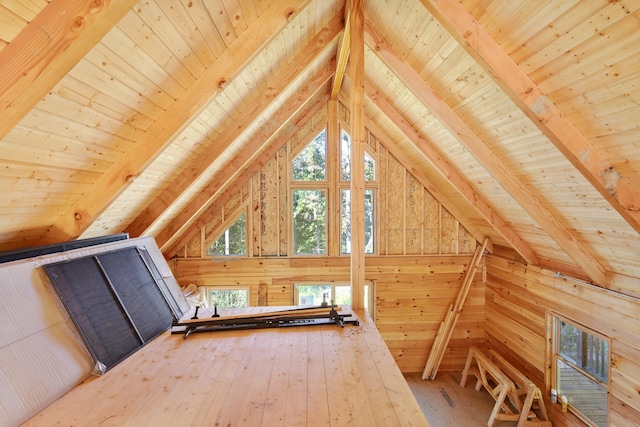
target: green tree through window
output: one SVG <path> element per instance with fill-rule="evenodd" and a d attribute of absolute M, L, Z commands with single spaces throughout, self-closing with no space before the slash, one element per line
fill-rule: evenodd
<path fill-rule="evenodd" d="M 217 289 L 210 287 L 212 288 L 207 288 L 210 307 L 249 307 L 248 298 L 249 294 L 248 289 L 228 288 L 230 289 Z"/>
<path fill-rule="evenodd" d="M 293 232 L 294 254 L 326 254 L 327 205 L 325 191 L 321 190 L 293 190 Z"/>
<path fill-rule="evenodd" d="M 340 161 L 341 179 L 343 181 L 350 181 L 351 173 L 351 144 L 350 135 L 342 129 L 341 135 L 340 154 L 341 163 Z M 364 154 L 364 169 L 365 181 L 375 181 L 375 161 L 366 151 Z"/>
<path fill-rule="evenodd" d="M 223 232 L 219 239 L 214 242 L 208 249 L 208 255 L 212 256 L 223 255 L 246 255 L 246 213 L 242 213 L 234 223 L 227 229 Z"/>
<path fill-rule="evenodd" d="M 292 173 L 294 181 L 322 181 L 326 180 L 326 131 L 323 130 L 292 160 Z"/>
<path fill-rule="evenodd" d="M 341 253 L 346 254 L 351 253 L 351 214 L 350 209 L 351 205 L 350 194 L 350 190 L 341 190 Z M 374 190 L 370 189 L 365 189 L 364 202 L 365 203 L 364 218 L 365 222 L 364 226 L 365 248 L 365 253 L 370 254 L 374 253 Z"/>

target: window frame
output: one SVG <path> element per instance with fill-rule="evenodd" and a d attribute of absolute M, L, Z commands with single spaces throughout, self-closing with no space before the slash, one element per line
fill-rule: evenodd
<path fill-rule="evenodd" d="M 558 386 L 559 381 L 558 376 L 558 363 L 561 362 L 583 375 L 585 379 L 598 384 L 606 391 L 607 419 L 607 426 L 609 421 L 608 416 L 611 405 L 611 371 L 612 365 L 611 346 L 612 340 L 605 335 L 577 321 L 568 318 L 555 312 L 547 311 L 547 379 L 548 389 L 556 389 L 558 394 L 558 404 L 560 404 L 561 395 L 561 391 Z M 591 335 L 607 343 L 608 355 L 608 362 L 606 382 L 601 381 L 594 375 L 561 355 L 560 348 L 560 328 L 561 322 L 567 323 L 580 331 Z M 589 426 L 598 427 L 598 424 L 585 414 L 583 413 L 569 401 L 567 410 L 577 417 Z"/>
<path fill-rule="evenodd" d="M 310 185 L 295 185 L 290 188 L 290 204 L 289 208 L 290 222 L 290 236 L 291 247 L 290 254 L 294 257 L 305 257 L 310 256 L 314 257 L 319 256 L 329 256 L 329 245 L 330 231 L 329 227 L 330 221 L 329 217 L 330 213 L 330 196 L 329 189 L 323 186 L 313 185 L 316 182 L 309 182 Z M 294 206 L 294 195 L 296 191 L 319 191 L 324 193 L 325 205 L 324 243 L 324 253 L 296 253 L 295 226 L 295 219 L 293 214 Z"/>

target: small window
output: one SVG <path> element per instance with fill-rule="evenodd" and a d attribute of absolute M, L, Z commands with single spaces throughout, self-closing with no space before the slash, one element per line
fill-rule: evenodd
<path fill-rule="evenodd" d="M 227 255 L 246 255 L 246 213 L 242 213 L 234 223 L 222 233 L 222 235 L 208 248 L 208 255 L 212 256 Z"/>
<path fill-rule="evenodd" d="M 351 305 L 351 286 L 347 283 L 337 283 L 329 282 L 327 283 L 294 283 L 294 305 L 305 306 L 320 306 L 325 300 L 329 305 L 333 301 L 335 305 L 339 306 L 346 305 Z M 371 312 L 369 308 L 374 306 L 372 289 L 373 285 L 371 281 L 366 281 L 364 288 L 364 296 L 365 308 L 370 314 Z"/>
<path fill-rule="evenodd" d="M 292 161 L 292 177 L 294 181 L 326 181 L 326 131 L 324 130 L 313 139 Z"/>
<path fill-rule="evenodd" d="M 351 254 L 351 215 L 350 208 L 351 204 L 350 197 L 350 190 L 341 190 L 341 254 Z M 374 254 L 374 190 L 370 189 L 365 189 L 364 196 L 364 219 L 365 223 L 364 236 L 365 239 L 364 246 L 366 254 Z"/>
<path fill-rule="evenodd" d="M 207 295 L 207 302 L 210 307 L 249 307 L 249 289 L 242 287 L 206 287 Z"/>
<path fill-rule="evenodd" d="M 325 190 L 294 190 L 292 200 L 293 216 L 293 242 L 295 254 L 326 254 L 327 248 L 326 242 L 327 226 L 327 204 Z"/>
<path fill-rule="evenodd" d="M 592 331 L 559 317 L 554 316 L 553 355 L 554 359 L 553 368 L 555 373 L 552 379 L 552 388 L 556 388 L 559 398 L 564 395 L 567 399 L 570 410 L 582 418 L 597 426 L 608 426 L 608 390 L 610 363 L 609 340 Z"/>

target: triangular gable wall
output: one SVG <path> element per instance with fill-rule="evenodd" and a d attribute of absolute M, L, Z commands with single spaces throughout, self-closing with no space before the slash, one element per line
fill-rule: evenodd
<path fill-rule="evenodd" d="M 476 241 L 457 219 L 448 212 L 405 166 L 385 148 L 385 144 L 367 129 L 368 150 L 376 157 L 377 172 L 376 189 L 376 254 L 383 255 L 470 254 L 475 249 Z M 248 256 L 289 256 L 289 215 L 288 211 L 289 187 L 289 153 L 295 152 L 297 147 L 308 142 L 328 124 L 328 107 L 324 106 L 302 125 L 292 138 L 275 154 L 265 153 L 269 158 L 256 160 L 265 164 L 242 188 L 222 203 L 213 203 L 202 216 L 207 221 L 198 221 L 187 233 L 195 236 L 177 252 L 176 257 L 202 257 L 206 252 L 206 244 L 221 234 L 228 225 L 226 219 L 248 204 L 247 230 Z M 348 121 L 348 110 L 338 102 L 338 120 L 343 127 Z M 338 238 L 337 233 L 328 239 Z"/>

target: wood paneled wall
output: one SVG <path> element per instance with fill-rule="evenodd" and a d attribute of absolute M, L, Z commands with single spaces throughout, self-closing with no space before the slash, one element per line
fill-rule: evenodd
<path fill-rule="evenodd" d="M 609 422 L 611 426 L 637 426 L 640 419 L 640 303 L 637 299 L 586 284 L 554 276 L 553 272 L 517 263 L 490 255 L 487 259 L 486 305 L 486 335 L 488 345 L 507 357 L 548 394 L 549 386 L 545 382 L 545 372 L 548 361 L 546 351 L 546 314 L 550 311 L 588 327 L 610 338 L 612 363 L 610 375 L 610 417 Z M 554 427 L 583 425 L 568 413 L 562 413 L 556 405 L 551 405 Z"/>
<path fill-rule="evenodd" d="M 365 264 L 366 279 L 374 282 L 376 301 L 375 313 L 379 330 L 403 372 L 422 372 L 438 328 L 450 304 L 454 302 L 466 268 L 476 247 L 476 241 L 459 223 L 384 146 L 383 142 L 367 130 L 367 151 L 376 161 L 376 181 L 365 184 L 376 191 L 375 231 L 376 235 L 375 255 L 367 256 Z M 350 282 L 349 256 L 339 256 L 339 218 L 329 218 L 328 237 L 329 256 L 315 257 L 290 257 L 291 222 L 289 194 L 291 186 L 289 161 L 325 127 L 328 131 L 329 151 L 338 157 L 337 138 L 332 145 L 328 109 L 322 107 L 271 159 L 262 159 L 264 166 L 244 186 L 238 194 L 222 205 L 213 204 L 209 209 L 207 224 L 199 224 L 200 231 L 180 252 L 174 263 L 176 277 L 181 285 L 241 285 L 250 287 L 250 305 L 291 305 L 293 301 L 292 283 L 298 281 Z M 482 345 L 484 338 L 484 290 L 481 273 L 478 274 L 458 326 L 442 363 L 440 370 L 462 370 L 469 345 Z M 247 257 L 234 259 L 221 257 L 206 258 L 207 249 L 224 231 L 243 209 L 247 214 Z M 339 216 L 337 196 L 346 183 L 334 181 L 338 174 L 327 173 L 330 178 L 323 186 L 332 200 L 329 215 Z M 336 116 L 341 127 L 347 128 L 349 111 L 339 102 Z"/>
<path fill-rule="evenodd" d="M 373 281 L 376 300 L 375 314 L 378 328 L 402 372 L 419 372 L 423 370 L 437 330 L 450 304 L 454 302 L 466 268 L 471 260 L 471 256 L 447 256 L 391 257 L 366 257 L 365 279 Z M 242 285 L 250 287 L 251 305 L 258 305 L 259 298 L 265 298 L 267 305 L 291 305 L 293 300 L 292 282 L 316 281 L 349 282 L 349 257 L 344 257 L 295 258 L 227 259 L 174 259 L 175 276 L 181 285 L 192 283 L 199 285 Z M 469 346 L 482 344 L 484 340 L 484 287 L 480 271 L 476 276 L 455 332 L 440 369 L 462 371 Z"/>

